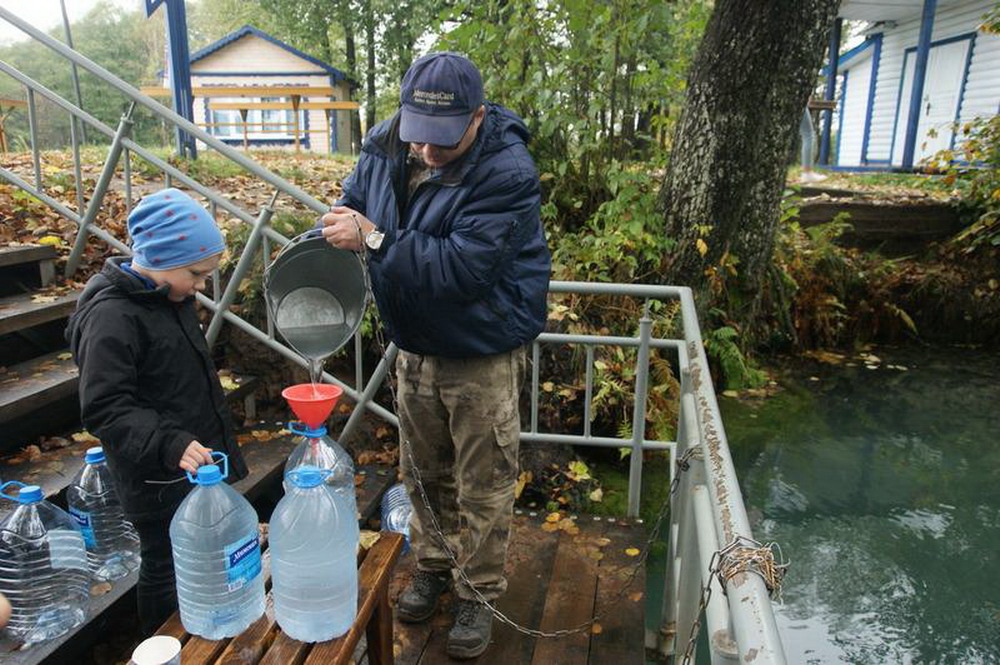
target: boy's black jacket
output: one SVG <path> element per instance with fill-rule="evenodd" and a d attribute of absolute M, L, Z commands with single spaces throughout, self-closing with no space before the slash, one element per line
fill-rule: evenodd
<path fill-rule="evenodd" d="M 191 299 L 176 304 L 168 299 L 168 286 L 152 289 L 139 278 L 118 267 L 126 258 L 109 258 L 101 272 L 89 280 L 65 331 L 80 372 L 79 392 L 83 424 L 101 440 L 127 518 L 138 521 L 168 518 L 192 487 L 177 464 L 192 439 L 229 456 L 229 483 L 247 476 L 248 470 L 236 442 L 224 395 Z"/>

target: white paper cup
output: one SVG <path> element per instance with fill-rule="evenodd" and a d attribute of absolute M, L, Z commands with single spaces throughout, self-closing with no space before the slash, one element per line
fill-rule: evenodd
<path fill-rule="evenodd" d="M 180 653 L 182 646 L 179 640 L 170 636 L 154 636 L 145 640 L 136 647 L 132 654 L 130 665 L 181 665 Z"/>

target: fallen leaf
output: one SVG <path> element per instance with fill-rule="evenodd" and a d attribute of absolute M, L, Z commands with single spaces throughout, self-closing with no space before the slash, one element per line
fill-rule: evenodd
<path fill-rule="evenodd" d="M 76 442 L 80 443 L 85 442 L 100 443 L 99 439 L 87 431 L 85 430 L 71 434 L 71 438 Z"/>
<path fill-rule="evenodd" d="M 592 634 L 596 635 L 600 635 L 603 631 L 603 629 L 600 623 L 595 622 L 592 626 L 591 629 Z"/>
<path fill-rule="evenodd" d="M 68 360 L 72 358 L 72 353 L 70 352 L 66 352 L 58 354 L 57 358 L 60 360 Z"/>
<path fill-rule="evenodd" d="M 546 522 L 541 525 L 541 530 L 548 532 L 553 532 L 559 530 L 559 528 L 557 524 L 550 522 Z"/>
<path fill-rule="evenodd" d="M 556 512 L 552 512 L 546 516 L 546 522 L 552 523 L 559 522 L 561 518 L 560 513 Z"/>
<path fill-rule="evenodd" d="M 601 502 L 603 499 L 603 491 L 601 488 L 597 488 L 589 494 L 589 499 L 594 502 Z"/>
<path fill-rule="evenodd" d="M 105 594 L 109 592 L 112 588 L 111 584 L 107 582 L 101 582 L 92 585 L 90 589 L 90 595 L 94 597 L 100 596 Z"/>
<path fill-rule="evenodd" d="M 629 556 L 636 556 L 640 554 L 640 550 L 636 548 L 632 547 L 624 549 L 624 553 Z"/>
<path fill-rule="evenodd" d="M 360 530 L 359 542 L 362 548 L 366 550 L 370 549 L 380 538 L 380 532 L 369 530 Z"/>
<path fill-rule="evenodd" d="M 603 547 L 611 543 L 610 539 L 605 537 L 601 537 L 594 540 L 595 544 L 599 547 Z"/>
<path fill-rule="evenodd" d="M 632 602 L 636 602 L 640 601 L 643 597 L 644 593 L 640 591 L 637 591 L 630 594 L 629 598 Z"/>
<path fill-rule="evenodd" d="M 36 294 L 31 297 L 32 302 L 37 303 L 51 303 L 57 300 L 57 296 L 52 296 L 40 294 Z"/>
<path fill-rule="evenodd" d="M 696 246 L 698 251 L 701 256 L 705 256 L 708 251 L 708 247 L 704 240 L 699 237 L 696 241 Z"/>

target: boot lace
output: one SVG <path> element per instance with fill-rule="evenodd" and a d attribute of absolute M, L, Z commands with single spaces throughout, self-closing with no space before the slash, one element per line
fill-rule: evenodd
<path fill-rule="evenodd" d="M 474 600 L 463 600 L 459 602 L 457 610 L 456 623 L 465 626 L 469 626 L 474 625 L 479 614 L 480 609 L 483 607 L 480 603 Z"/>

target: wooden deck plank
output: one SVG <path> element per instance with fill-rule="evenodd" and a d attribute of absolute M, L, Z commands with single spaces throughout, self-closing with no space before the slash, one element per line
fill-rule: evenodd
<path fill-rule="evenodd" d="M 536 629 L 540 626 L 545 607 L 546 598 L 545 591 L 548 587 L 552 574 L 559 542 L 559 533 L 542 530 L 543 519 L 515 515 L 505 571 L 508 581 L 508 589 L 497 606 L 508 617 L 521 625 Z M 530 663 L 537 639 L 528 636 L 507 625 L 494 620 L 492 643 L 489 649 L 482 657 L 484 663 L 494 663 L 505 665 L 520 663 Z"/>
<path fill-rule="evenodd" d="M 67 317 L 75 311 L 76 303 L 82 290 L 73 290 L 61 295 L 46 296 L 45 293 L 24 293 L 0 298 L 0 335 L 22 330 L 51 321 Z"/>
<path fill-rule="evenodd" d="M 590 554 L 604 535 L 604 523 L 585 519 L 577 521 L 581 532 L 574 535 L 561 530 L 553 572 L 546 596 L 545 609 L 540 628 L 547 632 L 574 628 L 590 620 L 593 615 L 597 581 L 598 563 Z M 550 665 L 555 662 L 564 665 L 586 664 L 589 652 L 590 633 L 586 631 L 555 639 L 550 638 L 540 639 L 536 644 L 531 662 L 534 665 Z"/>
<path fill-rule="evenodd" d="M 242 634 L 232 639 L 217 660 L 218 665 L 245 665 L 258 662 L 265 652 L 269 649 L 277 634 L 272 597 L 269 593 L 266 600 L 265 613 L 259 618 Z"/>
<path fill-rule="evenodd" d="M 602 630 L 591 638 L 589 664 L 594 665 L 603 665 L 607 663 L 642 663 L 645 657 L 645 644 L 644 608 L 645 598 L 645 565 L 636 570 L 639 558 L 628 553 L 629 548 L 642 551 L 648 536 L 643 527 L 622 521 L 608 525 L 605 535 L 611 542 L 602 548 L 603 555 L 598 570 L 596 610 Z M 630 585 L 625 586 L 634 570 L 636 574 Z"/>
<path fill-rule="evenodd" d="M 304 661 L 311 645 L 292 639 L 279 630 L 275 636 L 273 642 L 261 659 L 260 665 L 301 665 Z"/>

